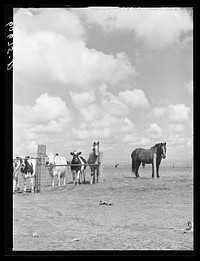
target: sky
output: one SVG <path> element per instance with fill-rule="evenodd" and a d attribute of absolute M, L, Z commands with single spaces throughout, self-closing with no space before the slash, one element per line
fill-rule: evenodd
<path fill-rule="evenodd" d="M 167 160 L 192 158 L 193 152 L 193 19 L 192 8 L 99 8 L 23 8 L 14 10 L 13 67 L 13 156 L 36 155 L 38 144 L 46 144 L 48 153 L 58 153 L 70 160 L 70 152 L 74 150 L 81 151 L 83 156 L 87 158 L 92 149 L 93 141 L 99 141 L 104 162 L 127 162 L 131 161 L 130 155 L 133 150 L 139 147 L 148 149 L 157 143 L 167 142 Z"/>

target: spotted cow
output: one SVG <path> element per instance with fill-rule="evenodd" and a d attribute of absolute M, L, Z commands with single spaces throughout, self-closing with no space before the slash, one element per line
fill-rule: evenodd
<path fill-rule="evenodd" d="M 85 173 L 84 171 L 86 167 L 86 160 L 83 156 L 79 156 L 81 155 L 81 152 L 79 152 L 75 150 L 75 151 L 69 153 L 73 156 L 71 163 L 71 169 L 74 185 L 79 185 L 80 181 L 81 177 L 83 181 L 84 184 L 85 182 Z M 81 164 L 83 165 L 80 165 Z"/>

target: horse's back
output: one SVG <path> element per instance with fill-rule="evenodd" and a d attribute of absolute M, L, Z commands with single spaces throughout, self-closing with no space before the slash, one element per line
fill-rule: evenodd
<path fill-rule="evenodd" d="M 134 158 L 138 156 L 141 152 L 145 150 L 146 149 L 140 148 L 135 149 L 131 154 L 131 157 Z"/>
<path fill-rule="evenodd" d="M 150 150 L 147 150 L 142 148 L 138 148 L 136 149 L 132 152 L 131 156 L 134 161 L 139 161 L 145 163 L 151 163 L 152 159 L 152 154 Z"/>

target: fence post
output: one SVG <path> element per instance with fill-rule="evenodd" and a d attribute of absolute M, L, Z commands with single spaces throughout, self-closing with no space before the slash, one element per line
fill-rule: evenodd
<path fill-rule="evenodd" d="M 100 152 L 99 159 L 99 177 L 101 180 L 102 182 L 103 180 L 103 152 Z"/>
<path fill-rule="evenodd" d="M 36 168 L 35 181 L 35 193 L 39 193 L 40 191 L 41 180 L 41 176 L 42 170 L 45 164 L 46 149 L 46 145 L 38 145 L 37 156 L 38 159 L 37 160 Z"/>

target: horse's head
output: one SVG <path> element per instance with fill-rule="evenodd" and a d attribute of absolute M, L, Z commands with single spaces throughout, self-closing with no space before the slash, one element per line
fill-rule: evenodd
<path fill-rule="evenodd" d="M 159 145 L 160 153 L 161 156 L 164 160 L 166 157 L 166 142 L 164 143 L 157 144 Z"/>
<path fill-rule="evenodd" d="M 95 156 L 99 156 L 99 142 L 96 143 L 95 141 L 93 144 L 93 149 Z"/>

